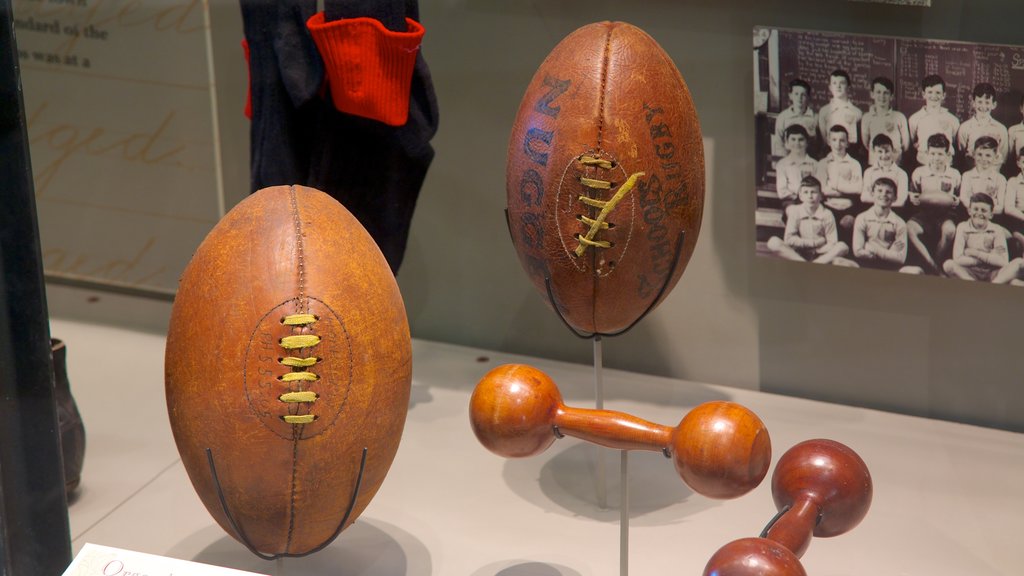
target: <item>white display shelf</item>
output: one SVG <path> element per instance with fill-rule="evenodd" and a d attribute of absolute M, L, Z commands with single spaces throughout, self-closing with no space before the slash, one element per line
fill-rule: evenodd
<path fill-rule="evenodd" d="M 468 423 L 468 400 L 476 381 L 492 367 L 509 362 L 533 363 L 558 382 L 568 406 L 592 406 L 593 367 L 415 340 L 412 399 L 401 446 L 385 482 L 363 515 L 328 548 L 310 557 L 268 563 L 255 557 L 216 526 L 194 493 L 174 447 L 163 399 L 163 337 L 76 321 L 54 319 L 50 330 L 68 343 L 68 373 L 87 428 L 87 453 L 80 492 L 69 508 L 74 552 L 89 542 L 269 574 L 392 576 L 613 576 L 619 574 L 619 456 L 611 450 L 607 459 L 608 511 L 597 507 L 594 474 L 597 448 L 569 437 L 558 441 L 543 455 L 512 461 L 490 454 L 475 439 Z M 756 411 L 770 430 L 774 463 L 789 446 L 809 438 L 831 438 L 853 447 L 869 465 L 874 481 L 874 502 L 865 522 L 843 537 L 813 540 L 802 562 L 814 576 L 921 575 L 1005 575 L 1019 573 L 1018 549 L 1024 529 L 1024 435 L 705 384 L 605 370 L 605 406 L 673 427 L 693 405 L 712 399 L 734 400 Z M 709 557 L 721 546 L 738 537 L 755 536 L 775 513 L 768 480 L 745 497 L 729 501 L 710 500 L 690 492 L 661 453 L 630 453 L 630 573 L 635 574 L 700 574 Z"/>

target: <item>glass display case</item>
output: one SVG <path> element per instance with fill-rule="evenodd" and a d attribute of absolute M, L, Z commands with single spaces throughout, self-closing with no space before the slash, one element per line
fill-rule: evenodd
<path fill-rule="evenodd" d="M 417 14 L 425 32 L 420 49 L 436 94 L 438 130 L 430 141 L 434 155 L 417 198 L 398 279 L 413 339 L 413 382 L 407 424 L 392 470 L 363 516 L 330 547 L 306 558 L 266 564 L 222 532 L 193 493 L 172 440 L 164 399 L 163 348 L 179 277 L 204 237 L 251 190 L 251 121 L 244 116 L 250 84 L 240 4 L 229 2 L 139 2 L 14 0 L 12 21 L 20 79 L 38 218 L 39 246 L 51 334 L 67 343 L 68 373 L 90 440 L 81 486 L 68 509 L 72 552 L 91 542 L 269 574 L 350 572 L 366 574 L 583 575 L 616 571 L 618 470 L 606 471 L 607 509 L 596 497 L 597 450 L 566 438 L 535 459 L 505 461 L 486 452 L 473 438 L 466 412 L 474 384 L 501 362 L 528 362 L 546 369 L 576 404 L 593 403 L 593 342 L 573 336 L 521 269 L 506 218 L 505 178 L 513 124 L 527 84 L 556 44 L 579 27 L 604 20 L 629 22 L 650 34 L 682 73 L 700 120 L 704 158 L 704 212 L 694 253 L 675 289 L 627 334 L 602 339 L 606 407 L 660 422 L 676 422 L 690 408 L 706 400 L 734 400 L 756 411 L 772 434 L 773 464 L 788 447 L 808 438 L 832 438 L 854 447 L 872 471 L 874 504 L 863 524 L 843 537 L 813 542 L 803 562 L 809 573 L 862 574 L 884 565 L 895 572 L 1012 573 L 1011 535 L 1023 528 L 1024 496 L 1014 481 L 1024 473 L 1024 402 L 1015 335 L 1024 315 L 1018 286 L 877 271 L 799 264 L 772 255 L 768 240 L 785 235 L 787 200 L 776 189 L 788 143 L 775 135 L 791 102 L 792 79 L 806 76 L 811 111 L 828 106 L 831 72 L 847 68 L 850 100 L 862 114 L 873 110 L 875 78 L 892 74 L 894 108 L 909 119 L 923 103 L 918 75 L 950 77 L 947 106 L 962 125 L 972 118 L 974 84 L 994 85 L 992 117 L 1008 128 L 1001 169 L 1007 182 L 1013 178 L 1012 128 L 1023 123 L 1024 5 L 1008 0 L 878 2 L 844 0 L 548 2 L 420 1 Z M 704 499 L 685 487 L 656 453 L 632 457 L 627 485 L 632 495 L 629 562 L 637 572 L 699 571 L 723 543 L 757 533 L 774 511 L 769 480 L 741 499 L 725 502 Z M 808 141 L 815 163 L 829 155 L 827 131 L 809 124 Z M 965 147 L 952 142 L 959 174 L 974 167 Z M 875 161 L 861 140 L 852 155 L 862 169 Z M 5 471 L 4 502 L 25 500 L 20 487 L 12 500 Z M 11 558 L 10 526 L 1 552 Z M 24 302 L 6 292 L 10 311 Z M 342 156 L 331 169 L 353 169 Z M 3 79 L 5 94 L 18 79 Z"/>

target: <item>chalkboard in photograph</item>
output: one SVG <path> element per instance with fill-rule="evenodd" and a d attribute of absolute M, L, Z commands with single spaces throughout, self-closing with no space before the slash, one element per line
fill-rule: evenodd
<path fill-rule="evenodd" d="M 1024 86 L 1024 48 L 1008 46 L 971 44 L 930 40 L 900 39 L 897 45 L 900 82 L 897 101 L 901 110 L 912 112 L 923 106 L 920 81 L 926 75 L 939 74 L 946 83 L 946 107 L 963 121 L 971 117 L 973 113 L 971 105 L 973 88 L 978 84 L 985 82 L 992 84 L 996 91 L 998 105 L 992 116 L 1007 126 L 1021 122 L 1020 106 L 1022 90 Z"/>
<path fill-rule="evenodd" d="M 852 101 L 864 109 L 870 101 L 870 81 L 877 76 L 893 76 L 896 39 L 883 37 L 840 35 L 831 33 L 780 30 L 779 53 L 781 90 L 786 93 L 788 84 L 792 79 L 801 78 L 812 86 L 811 108 L 818 110 L 832 98 L 828 89 L 830 73 L 836 69 L 844 69 L 851 77 L 850 94 Z M 788 100 L 784 98 L 779 107 L 784 108 L 789 105 Z"/>
<path fill-rule="evenodd" d="M 993 85 L 998 95 L 998 105 L 991 115 L 1007 126 L 1021 123 L 1021 100 L 1024 87 L 1024 47 L 1019 47 L 992 45 L 978 45 L 974 47 L 975 53 L 974 63 L 976 83 L 987 82 Z"/>
<path fill-rule="evenodd" d="M 973 45 L 963 43 L 908 39 L 900 39 L 897 48 L 898 75 L 897 98 L 897 108 L 904 112 L 908 117 L 924 105 L 921 81 L 926 76 L 936 74 L 942 77 L 946 85 L 945 107 L 962 120 L 971 116 L 970 95 L 975 83 L 973 66 L 974 54 Z"/>

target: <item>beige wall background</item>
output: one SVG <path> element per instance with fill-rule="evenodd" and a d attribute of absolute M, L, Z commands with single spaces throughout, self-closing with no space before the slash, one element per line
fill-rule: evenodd
<path fill-rule="evenodd" d="M 572 336 L 536 294 L 518 264 L 504 221 L 507 137 L 523 91 L 542 59 L 560 39 L 579 26 L 598 20 L 625 20 L 643 28 L 664 47 L 685 76 L 700 114 L 707 150 L 708 194 L 699 246 L 684 276 L 667 300 L 629 334 L 603 340 L 604 366 L 1024 431 L 1024 290 L 939 279 L 801 265 L 759 258 L 754 255 L 751 28 L 760 25 L 1024 45 L 1024 4 L 1014 0 L 934 0 L 932 9 L 834 0 L 538 0 L 511 2 L 476 0 L 420 0 L 422 21 L 428 31 L 422 49 L 431 67 L 441 111 L 441 128 L 433 143 L 437 154 L 420 197 L 400 278 L 414 337 L 585 363 L 592 361 L 592 343 Z M 248 124 L 241 115 L 246 79 L 240 48 L 241 24 L 236 3 L 217 1 L 210 3 L 226 198 L 239 200 L 247 190 Z M 97 315 L 103 303 L 81 306 L 81 297 L 51 290 L 51 309 L 77 316 Z M 160 329 L 163 311 L 150 320 L 143 312 L 133 322 Z"/>

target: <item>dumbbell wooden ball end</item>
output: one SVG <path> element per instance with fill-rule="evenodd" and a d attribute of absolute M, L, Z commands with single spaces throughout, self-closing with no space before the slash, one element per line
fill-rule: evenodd
<path fill-rule="evenodd" d="M 526 457 L 541 453 L 551 445 L 557 437 L 551 432 L 558 408 L 562 405 L 562 397 L 556 386 L 546 374 L 532 367 L 523 365 L 504 365 L 491 370 L 480 382 L 474 391 L 470 403 L 471 426 L 476 436 L 483 446 L 498 455 L 511 458 Z"/>
<path fill-rule="evenodd" d="M 868 468 L 858 454 L 844 444 L 825 439 L 803 441 L 789 449 L 778 461 L 772 479 L 772 491 L 775 504 L 778 510 L 788 507 L 798 509 L 802 502 L 813 507 L 819 517 L 812 534 L 817 537 L 830 537 L 839 535 L 852 529 L 861 522 L 868 512 L 873 497 L 873 485 Z"/>
<path fill-rule="evenodd" d="M 768 472 L 771 459 L 771 441 L 765 425 L 753 412 L 734 402 L 714 401 L 698 405 L 686 415 L 674 431 L 672 441 L 673 461 L 680 476 L 696 491 L 708 497 L 724 499 L 738 497 L 758 486 Z"/>
<path fill-rule="evenodd" d="M 772 491 L 776 506 L 782 513 L 766 532 L 766 538 L 751 538 L 735 541 L 721 548 L 708 563 L 704 572 L 705 576 L 805 576 L 798 560 L 806 550 L 812 536 L 823 537 L 837 536 L 856 527 L 866 515 L 872 499 L 873 489 L 870 474 L 863 460 L 849 447 L 831 440 L 816 439 L 799 443 L 786 452 L 778 461 L 772 480 Z"/>
<path fill-rule="evenodd" d="M 482 378 L 474 392 L 470 404 L 471 425 L 479 441 L 492 452 L 505 457 L 524 457 L 541 453 L 556 439 L 556 428 L 561 434 L 574 436 L 612 449 L 665 451 L 673 460 L 677 471 L 695 492 L 714 498 L 734 498 L 746 493 L 758 485 L 767 473 L 771 457 L 768 433 L 760 419 L 744 407 L 730 402 L 710 402 L 693 409 L 676 428 L 670 428 L 615 411 L 579 409 L 565 406 L 555 383 L 540 370 L 525 365 L 506 365 L 495 368 Z"/>
<path fill-rule="evenodd" d="M 806 572 L 795 554 L 780 544 L 764 538 L 745 538 L 728 543 L 720 549 L 709 561 L 702 576 L 806 576 Z"/>

